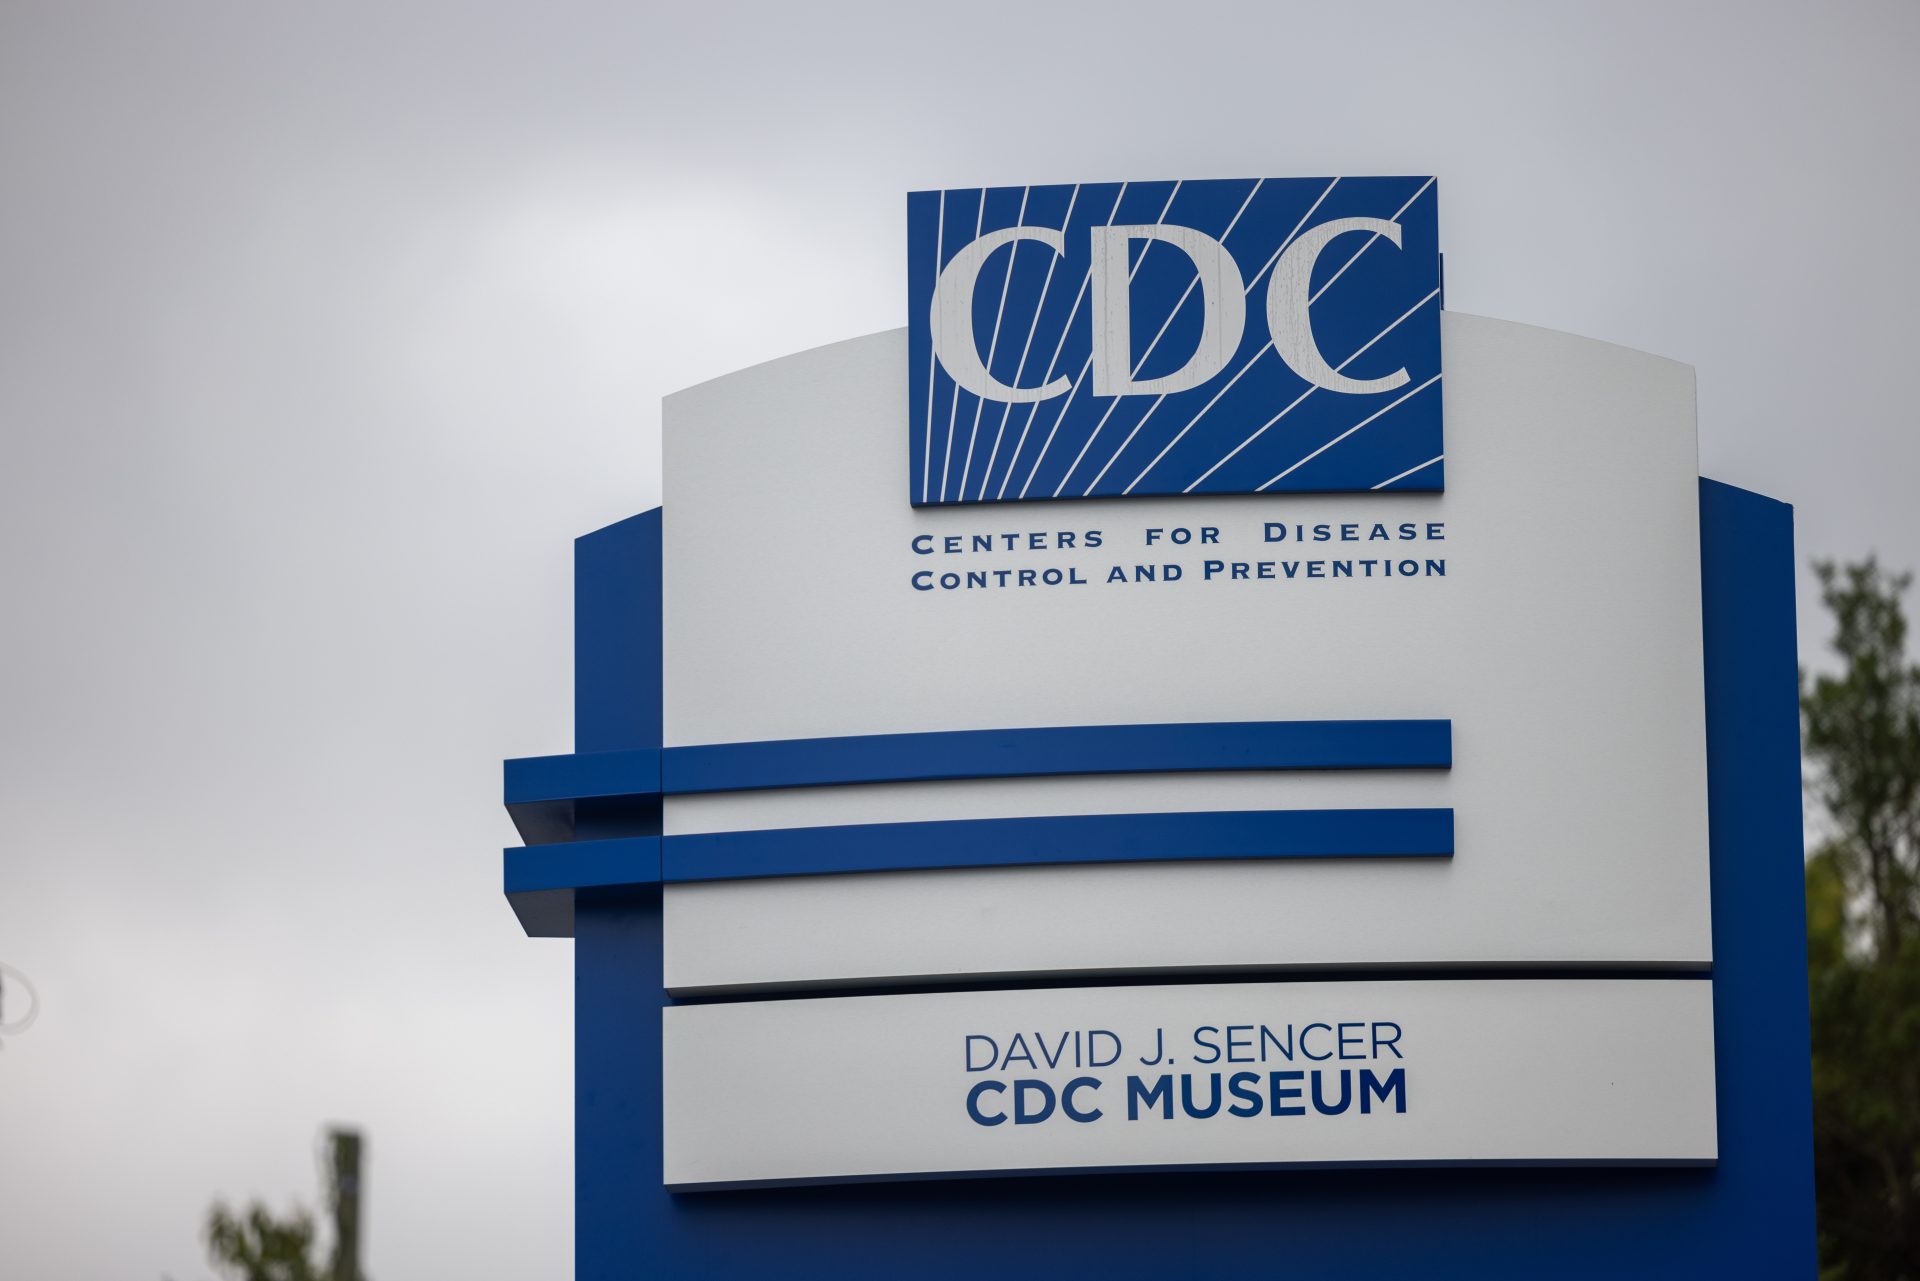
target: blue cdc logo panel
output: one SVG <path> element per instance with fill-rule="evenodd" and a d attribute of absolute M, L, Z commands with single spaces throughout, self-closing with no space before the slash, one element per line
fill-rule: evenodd
<path fill-rule="evenodd" d="M 1443 489 L 1437 190 L 1432 177 L 1368 177 L 1137 182 L 914 192 L 908 198 L 911 502 L 922 505 L 1105 496 Z"/>

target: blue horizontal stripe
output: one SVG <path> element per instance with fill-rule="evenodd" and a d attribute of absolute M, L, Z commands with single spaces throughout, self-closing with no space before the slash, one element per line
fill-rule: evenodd
<path fill-rule="evenodd" d="M 1371 809 L 1170 813 L 953 820 L 680 835 L 665 839 L 661 856 L 662 877 L 668 882 L 921 869 L 1177 860 L 1226 860 L 1298 857 L 1450 857 L 1453 851 L 1453 817 L 1451 809 Z"/>
<path fill-rule="evenodd" d="M 1241 811 L 975 819 L 616 838 L 506 849 L 504 890 L 510 895 L 562 889 L 878 871 L 1124 862 L 1319 857 L 1450 857 L 1453 852 L 1453 815 L 1451 809 Z"/>
<path fill-rule="evenodd" d="M 1433 720 L 1274 721 L 1027 728 L 797 739 L 518 759 L 505 762 L 505 801 L 510 806 L 537 806 L 578 799 L 864 783 L 1122 773 L 1307 769 L 1450 768 L 1451 721 Z"/>
<path fill-rule="evenodd" d="M 654 748 L 636 750 L 509 759 L 504 762 L 504 803 L 509 806 L 528 805 L 579 799 L 659 795 L 661 789 L 662 753 Z"/>
<path fill-rule="evenodd" d="M 956 731 L 806 739 L 668 748 L 662 765 L 665 791 L 671 794 L 831 784 L 1085 774 L 1276 769 L 1445 768 L 1451 765 L 1451 722 L 1444 720 L 1217 722 Z"/>
<path fill-rule="evenodd" d="M 652 885 L 661 881 L 662 837 L 647 836 L 583 841 L 505 849 L 504 854 L 504 891 L 509 895 L 560 889 Z"/>

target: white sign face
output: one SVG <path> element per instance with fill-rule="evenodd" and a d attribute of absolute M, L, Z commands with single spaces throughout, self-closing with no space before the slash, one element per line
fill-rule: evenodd
<path fill-rule="evenodd" d="M 1451 721 L 1452 768 L 1120 774 L 776 788 L 666 797 L 664 829 L 673 836 L 964 819 L 1299 810 L 1451 810 L 1452 857 L 1096 863 L 671 883 L 665 891 L 667 985 L 678 991 L 953 976 L 1442 963 L 1707 965 L 1710 951 L 1696 453 L 1691 370 L 1656 357 L 1516 324 L 1445 314 L 1446 492 L 1200 496 L 915 508 L 906 501 L 906 336 L 884 333 L 769 363 L 669 397 L 665 419 L 664 724 L 666 746 L 1023 727 L 1419 719 Z"/>
<path fill-rule="evenodd" d="M 1702 1164 L 1717 1159 L 1710 983 L 1703 979 L 1452 980 L 1258 983 L 973 992 L 708 1004 L 664 1009 L 664 1182 L 678 1187 L 956 1173 L 1230 1165 L 1557 1163 Z"/>

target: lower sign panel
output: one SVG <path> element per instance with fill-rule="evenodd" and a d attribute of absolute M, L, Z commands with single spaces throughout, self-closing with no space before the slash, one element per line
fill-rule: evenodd
<path fill-rule="evenodd" d="M 1450 979 L 1127 986 L 777 1000 L 668 1007 L 664 1012 L 664 1180 L 676 1188 L 1059 1171 L 1226 1165 L 1710 1164 L 1717 1157 L 1710 980 L 1647 979 Z"/>

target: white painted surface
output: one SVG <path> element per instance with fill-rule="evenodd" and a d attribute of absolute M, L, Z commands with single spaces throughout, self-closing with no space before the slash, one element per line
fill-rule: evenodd
<path fill-rule="evenodd" d="M 1011 1170 L 1234 1163 L 1710 1162 L 1717 1157 L 1710 984 L 1707 980 L 1504 980 L 1482 979 L 1096 988 L 829 998 L 671 1007 L 665 1010 L 665 1181 L 680 1185 Z M 1337 1116 L 1317 1113 L 1309 1094 L 1281 1099 L 1305 1115 L 1272 1115 L 1269 1071 L 1316 1068 L 1333 1071 L 1405 1072 L 1404 1113 L 1379 1100 L 1363 1115 L 1356 1100 Z M 967 1035 L 991 1036 L 1004 1054 L 1015 1031 L 1055 1046 L 1061 1033 L 1097 1029 L 1119 1037 L 1122 1055 L 1114 1066 L 967 1071 Z M 980 1080 L 1039 1079 L 1056 1091 L 1081 1075 L 1102 1083 L 1075 1093 L 1080 1112 L 1101 1108 L 1101 1118 L 1080 1124 L 1059 1110 L 1040 1124 L 981 1126 L 966 1114 L 967 1092 Z M 1175 1096 L 1171 1121 L 1150 1107 L 1128 1120 L 1126 1076 L 1194 1073 L 1195 1102 L 1204 1109 L 1219 1071 L 1226 1106 L 1237 1105 L 1226 1075 L 1254 1071 L 1259 1115 L 1190 1117 Z M 1292 1032 L 1292 1062 L 1268 1047 L 1268 1062 L 1197 1064 L 1194 1031 L 1263 1025 Z M 1337 1052 L 1343 1022 L 1354 1058 L 1314 1063 L 1304 1055 Z M 1144 1068 L 1162 1034 L 1174 1064 Z M 1341 1097 L 1336 1074 L 1321 1083 L 1329 1106 Z M 1006 1094 L 988 1094 L 983 1116 L 1006 1108 Z M 1253 1031 L 1235 1038 L 1243 1045 L 1261 1045 Z"/>
<path fill-rule="evenodd" d="M 1318 806 L 1447 805 L 1456 809 L 1456 857 L 1448 863 L 1279 861 L 900 873 L 669 887 L 666 896 L 666 979 L 676 989 L 931 975 L 1424 962 L 1704 964 L 1710 960 L 1693 380 L 1688 367 L 1606 344 L 1493 320 L 1446 315 L 1447 493 L 1266 496 L 1043 503 L 916 511 L 907 502 L 904 333 L 877 334 L 757 367 L 669 397 L 666 414 L 665 731 L 668 744 L 974 728 L 1209 720 L 1440 717 L 1454 721 L 1455 767 L 1449 772 L 1145 777 L 868 786 L 668 799 L 668 832 L 1021 814 Z M 1259 542 L 1264 522 L 1445 522 L 1445 541 L 1386 545 L 1415 558 L 1445 556 L 1445 578 L 1199 582 L 1201 559 L 1292 559 L 1304 553 Z M 1103 548 L 925 557 L 912 552 L 914 535 L 1102 530 Z M 1077 566 L 1091 586 L 919 593 L 908 585 L 915 570 Z M 1105 584 L 1108 566 L 1182 562 L 1180 583 Z M 1219 527 L 1217 546 L 1144 547 L 1146 529 Z M 1379 555 L 1361 544 L 1318 544 L 1308 558 Z"/>

